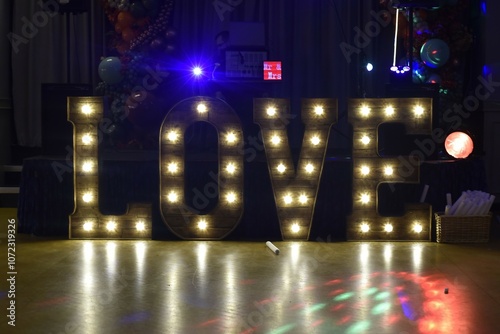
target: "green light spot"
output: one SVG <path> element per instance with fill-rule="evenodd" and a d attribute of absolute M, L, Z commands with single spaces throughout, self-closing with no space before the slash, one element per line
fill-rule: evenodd
<path fill-rule="evenodd" d="M 389 297 L 390 297 L 390 293 L 387 291 L 383 292 L 381 292 L 377 294 L 374 298 L 376 300 L 383 300 Z"/>
<path fill-rule="evenodd" d="M 333 298 L 334 301 L 341 301 L 346 300 L 352 297 L 355 294 L 352 292 L 345 292 Z"/>
<path fill-rule="evenodd" d="M 297 326 L 294 324 L 289 324 L 280 327 L 268 333 L 269 334 L 281 334 L 286 333 L 295 328 Z"/>
<path fill-rule="evenodd" d="M 373 308 L 372 308 L 371 312 L 373 315 L 377 315 L 382 314 L 386 312 L 390 309 L 391 305 L 389 302 L 386 302 L 379 304 Z"/>
<path fill-rule="evenodd" d="M 371 295 L 377 292 L 378 290 L 377 288 L 373 287 L 371 288 L 370 288 L 364 291 L 363 294 L 367 296 L 367 295 Z"/>
<path fill-rule="evenodd" d="M 352 334 L 363 333 L 370 327 L 370 323 L 367 321 L 362 321 L 354 324 L 348 328 L 347 329 L 345 333 L 348 334 Z"/>
<path fill-rule="evenodd" d="M 304 313 L 308 314 L 311 313 L 318 311 L 326 307 L 327 304 L 325 303 L 319 303 L 321 304 L 316 304 L 309 307 L 304 310 Z"/>

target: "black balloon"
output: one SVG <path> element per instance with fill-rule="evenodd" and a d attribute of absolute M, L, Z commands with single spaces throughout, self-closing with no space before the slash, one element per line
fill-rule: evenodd
<path fill-rule="evenodd" d="M 145 8 L 141 2 L 135 2 L 130 5 L 130 11 L 135 18 L 140 18 L 146 16 L 147 12 L 146 8 Z"/>
<path fill-rule="evenodd" d="M 159 4 L 158 0 L 142 0 L 142 3 L 146 9 L 151 10 L 153 10 L 158 8 Z"/>
<path fill-rule="evenodd" d="M 165 50 L 166 53 L 169 54 L 173 54 L 176 50 L 176 49 L 175 45 L 171 44 L 167 44 Z"/>
<path fill-rule="evenodd" d="M 150 44 L 150 47 L 152 51 L 163 51 L 166 47 L 164 39 L 159 37 L 154 39 L 153 39 Z"/>
<path fill-rule="evenodd" d="M 165 37 L 170 40 L 171 40 L 175 38 L 177 34 L 176 30 L 172 28 L 168 28 L 165 32 Z"/>

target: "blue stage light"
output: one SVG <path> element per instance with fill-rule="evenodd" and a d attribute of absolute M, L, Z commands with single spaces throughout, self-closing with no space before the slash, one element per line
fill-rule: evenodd
<path fill-rule="evenodd" d="M 201 67 L 197 66 L 195 66 L 194 68 L 193 66 L 192 72 L 194 76 L 198 77 L 202 75 L 203 73 L 203 71 Z"/>
<path fill-rule="evenodd" d="M 485 15 L 486 15 L 487 11 L 487 8 L 486 1 L 481 1 L 480 5 L 482 14 Z"/>

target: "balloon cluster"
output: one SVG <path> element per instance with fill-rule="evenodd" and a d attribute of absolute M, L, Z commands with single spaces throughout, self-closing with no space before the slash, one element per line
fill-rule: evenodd
<path fill-rule="evenodd" d="M 425 22 L 429 27 L 429 31 L 415 34 L 415 56 L 422 61 L 420 64 L 428 69 L 427 76 L 423 78 L 422 82 L 440 84 L 442 96 L 448 98 L 451 91 L 462 91 L 464 81 L 463 64 L 463 60 L 472 43 L 472 35 L 467 25 L 467 14 L 470 13 L 470 0 L 448 0 L 442 2 L 440 6 L 433 10 L 428 10 L 425 16 Z M 454 96 L 455 99 L 459 99 L 459 96 Z"/>
<path fill-rule="evenodd" d="M 455 100 L 460 99 L 465 77 L 464 59 L 472 44 L 472 34 L 468 25 L 471 20 L 471 0 L 440 0 L 436 8 L 415 8 L 413 14 L 413 48 L 412 52 L 413 64 L 413 83 L 424 83 L 439 84 L 441 95 L 444 99 Z M 379 0 L 381 6 L 392 10 L 391 0 Z M 407 11 L 402 11 L 406 18 L 402 24 L 409 25 Z"/>
<path fill-rule="evenodd" d="M 170 18 L 173 8 L 173 0 L 100 0 L 109 22 L 108 39 L 107 43 L 109 56 L 101 59 L 98 68 L 98 73 L 102 82 L 98 85 L 97 90 L 109 98 L 111 114 L 114 122 L 110 136 L 114 145 L 122 147 L 144 147 L 157 145 L 157 139 L 149 138 L 150 144 L 144 144 L 144 137 L 153 135 L 162 117 L 161 111 L 162 99 L 156 96 L 164 96 L 169 77 L 168 68 L 165 64 L 175 57 L 175 39 L 177 34 L 170 24 Z"/>

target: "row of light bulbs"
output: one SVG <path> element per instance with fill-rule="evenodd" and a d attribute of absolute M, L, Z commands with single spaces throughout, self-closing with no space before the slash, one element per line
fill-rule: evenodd
<path fill-rule="evenodd" d="M 167 201 L 171 203 L 178 203 L 180 199 L 180 195 L 177 191 L 173 190 L 170 190 L 167 195 Z M 225 196 L 227 203 L 232 204 L 234 204 L 238 202 L 238 196 L 236 192 L 234 191 L 229 191 L 225 194 L 224 198 Z"/>
<path fill-rule="evenodd" d="M 360 109 L 359 107 L 359 112 L 361 116 L 366 117 L 364 118 L 371 116 L 372 112 L 370 106 L 366 105 L 361 105 Z M 414 116 L 418 118 L 423 116 L 425 111 L 424 107 L 418 104 L 413 107 L 413 112 Z M 395 108 L 391 105 L 386 105 L 388 106 L 384 107 L 384 112 L 385 116 L 390 117 L 394 116 L 396 111 L 395 112 Z"/>
<path fill-rule="evenodd" d="M 368 176 L 371 172 L 371 168 L 367 165 L 363 165 L 359 167 L 359 168 L 361 175 L 366 176 Z M 383 168 L 384 174 L 384 175 L 388 176 L 392 176 L 394 173 L 394 168 L 391 166 L 388 165 Z"/>
<path fill-rule="evenodd" d="M 303 205 L 307 204 L 309 200 L 309 197 L 304 193 L 300 193 L 296 198 L 298 202 L 299 203 Z M 283 196 L 283 201 L 286 205 L 290 205 L 293 204 L 294 200 L 294 197 L 292 193 L 288 193 Z"/>
<path fill-rule="evenodd" d="M 166 137 L 169 142 L 173 144 L 178 143 L 180 138 L 180 130 L 172 129 L 167 132 Z M 224 135 L 226 144 L 230 145 L 238 143 L 238 136 L 233 130 Z M 279 146 L 283 141 L 282 136 L 278 135 L 279 134 L 275 134 L 271 136 L 270 141 L 273 146 Z M 310 137 L 309 142 L 314 146 L 318 146 L 321 142 L 321 137 L 317 134 L 315 134 Z"/>
<path fill-rule="evenodd" d="M 206 219 L 200 219 L 196 224 L 198 230 L 203 231 L 207 230 L 209 226 L 209 224 Z M 297 223 L 293 223 L 290 225 L 290 229 L 293 233 L 297 233 L 300 232 L 301 228 L 301 226 Z"/>
<path fill-rule="evenodd" d="M 364 222 L 359 225 L 359 228 L 362 233 L 366 233 L 370 232 L 371 228 L 370 224 Z M 417 233 L 421 233 L 423 230 L 423 226 L 419 223 L 414 223 L 412 229 L 413 232 Z M 387 223 L 383 225 L 384 231 L 385 232 L 390 233 L 394 231 L 394 227 L 391 223 Z"/>
<path fill-rule="evenodd" d="M 108 232 L 112 232 L 116 231 L 117 225 L 116 221 L 112 220 L 107 222 L 105 227 Z M 95 223 L 91 221 L 85 221 L 83 225 L 83 229 L 88 232 L 93 231 Z M 140 221 L 136 222 L 135 227 L 137 231 L 141 232 L 146 230 L 146 225 L 144 221 Z"/>
<path fill-rule="evenodd" d="M 321 105 L 317 105 L 313 107 L 313 112 L 316 116 L 320 116 L 324 115 L 324 107 Z M 266 110 L 266 114 L 271 117 L 277 116 L 278 114 L 276 107 L 272 106 L 268 106 Z"/>
<path fill-rule="evenodd" d="M 170 162 L 166 165 L 168 173 L 175 175 L 179 173 L 180 171 L 180 163 L 178 162 Z M 228 174 L 233 175 L 235 174 L 238 168 L 236 163 L 234 162 L 228 162 L 224 168 L 224 169 Z"/>
<path fill-rule="evenodd" d="M 166 137 L 169 142 L 176 143 L 179 141 L 181 135 L 179 130 L 175 129 L 170 129 L 167 133 Z M 227 144 L 233 144 L 237 142 L 237 136 L 235 132 L 231 131 L 226 134 L 225 138 Z M 179 163 L 175 162 L 170 162 L 167 166 L 167 171 L 175 175 L 179 170 Z M 311 144 L 315 146 L 319 145 L 321 141 L 319 134 L 313 134 L 310 139 Z M 271 137 L 271 143 L 276 146 L 282 143 L 282 137 L 276 134 Z M 235 163 L 229 162 L 225 169 L 229 174 L 233 174 L 236 169 Z M 208 111 L 208 109 L 204 103 L 200 103 L 196 108 L 199 113 L 204 113 Z M 314 106 L 314 113 L 321 116 L 324 112 L 323 106 Z M 313 164 L 309 163 L 305 166 L 305 170 L 308 174 L 314 172 L 315 168 Z M 276 108 L 271 106 L 267 108 L 267 115 L 273 116 L 277 114 Z M 280 163 L 276 168 L 279 173 L 283 174 L 287 168 L 284 163 Z"/>
<path fill-rule="evenodd" d="M 93 160 L 84 160 L 81 166 L 81 170 L 85 173 L 92 173 L 94 170 L 94 165 L 95 165 Z M 88 146 L 92 145 L 94 141 L 93 136 L 89 133 L 84 133 L 81 138 L 82 145 Z M 94 195 L 92 191 L 84 191 L 82 194 L 82 198 L 83 202 L 88 203 L 92 203 L 94 200 Z M 81 112 L 85 115 L 89 116 L 93 113 L 93 109 L 89 104 L 85 104 L 81 106 Z M 93 228 L 93 223 L 89 221 L 86 221 L 83 226 L 85 231 L 91 231 Z M 107 223 L 108 230 L 113 230 L 116 228 L 116 224 L 113 220 Z"/>

